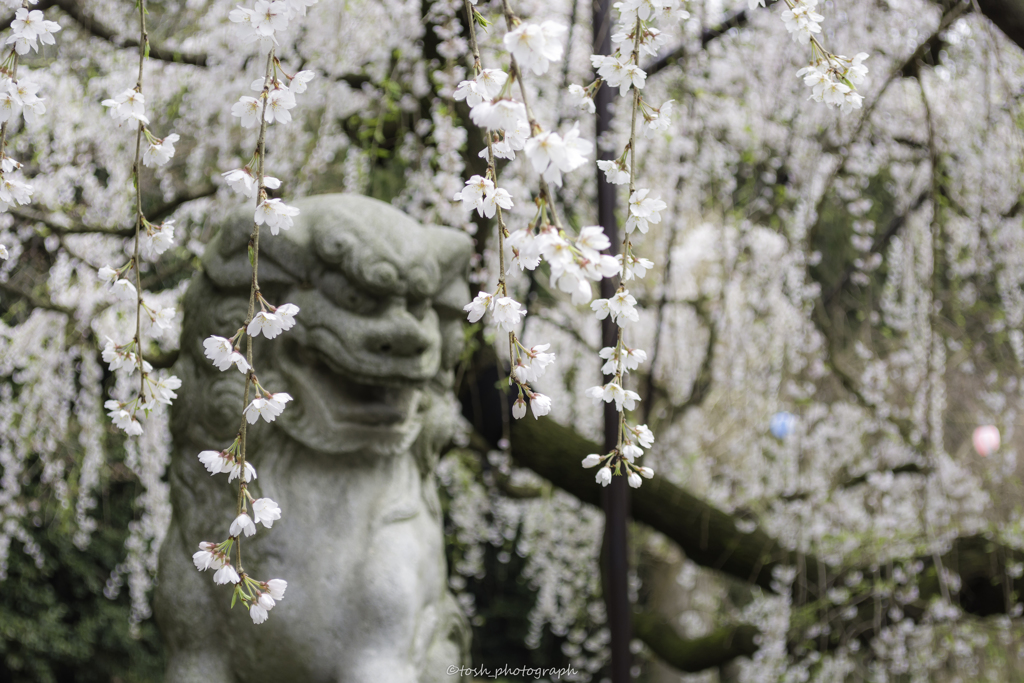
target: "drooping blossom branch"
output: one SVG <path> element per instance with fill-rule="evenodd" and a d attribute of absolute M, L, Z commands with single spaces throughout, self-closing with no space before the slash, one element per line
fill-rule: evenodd
<path fill-rule="evenodd" d="M 475 79 L 460 83 L 453 96 L 469 103 L 472 123 L 486 130 L 487 148 L 480 153 L 488 159 L 487 177 L 473 176 L 454 198 L 486 218 L 497 217 L 499 268 L 498 283 L 495 292 L 480 292 L 466 308 L 470 322 L 478 322 L 488 311 L 499 328 L 508 333 L 510 374 L 508 381 L 519 392 L 511 411 L 516 420 L 525 416 L 528 404 L 535 417 L 550 413 L 552 399 L 532 388 L 555 358 L 548 343 L 525 347 L 516 332 L 527 311 L 507 292 L 506 244 L 521 270 L 535 270 L 543 259 L 551 267 L 551 286 L 571 295 L 574 304 L 588 303 L 592 297 L 592 283 L 618 270 L 613 258 L 599 253 L 610 244 L 601 227 L 584 227 L 574 241 L 569 240 L 556 210 L 549 184 L 562 185 L 562 175 L 584 165 L 594 144 L 579 137 L 578 124 L 564 135 L 544 128 L 536 119 L 530 107 L 524 81 L 524 70 L 540 75 L 563 56 L 565 27 L 549 20 L 538 24 L 521 22 L 506 1 L 502 8 L 508 30 L 502 42 L 510 54 L 510 71 L 482 68 L 475 25 L 487 25 L 486 19 L 466 0 L 470 45 L 474 59 Z M 523 151 L 535 172 L 539 174 L 535 214 L 528 227 L 509 234 L 502 211 L 514 207 L 510 193 L 497 186 L 496 158 L 515 160 L 517 151 Z M 514 99 L 513 86 L 518 80 L 519 100 Z"/>
<path fill-rule="evenodd" d="M 269 340 L 292 328 L 300 308 L 290 303 L 274 306 L 263 297 L 259 287 L 258 270 L 261 226 L 265 224 L 273 235 L 290 228 L 300 209 L 285 204 L 280 198 L 268 198 L 267 190 L 280 188 L 280 181 L 266 174 L 266 137 L 269 123 L 289 124 L 292 110 L 296 105 L 295 94 L 303 93 L 314 72 L 302 71 L 289 76 L 276 56 L 277 36 L 286 31 L 290 22 L 300 16 L 317 0 L 257 1 L 251 9 L 239 6 L 228 15 L 238 25 L 242 39 L 267 53 L 264 76 L 251 84 L 258 97 L 244 96 L 232 106 L 231 113 L 245 129 L 259 127 L 254 153 L 244 167 L 223 173 L 229 187 L 256 203 L 248 251 L 252 272 L 246 320 L 230 337 L 212 336 L 204 341 L 205 354 L 221 372 L 234 366 L 245 375 L 241 418 L 238 433 L 227 449 L 202 451 L 198 458 L 211 474 L 228 474 L 228 482 L 239 479 L 237 501 L 227 539 L 219 543 L 202 542 L 192 559 L 198 570 L 215 569 L 214 583 L 233 585 L 232 606 L 240 599 L 257 625 L 267 620 L 269 611 L 283 598 L 288 583 L 283 579 L 255 580 L 245 571 L 242 556 L 242 536 L 253 536 L 259 523 L 270 529 L 283 512 L 276 502 L 268 498 L 255 498 L 250 490 L 258 472 L 246 458 L 249 451 L 248 428 L 261 418 L 270 423 L 281 414 L 292 397 L 284 392 L 270 392 L 260 383 L 254 364 L 253 339 L 261 334 Z M 245 356 L 240 352 L 240 340 L 245 337 Z"/>
<path fill-rule="evenodd" d="M 152 366 L 144 359 L 142 324 L 144 312 L 154 326 L 164 329 L 172 324 L 175 313 L 174 308 L 163 308 L 147 302 L 143 297 L 140 260 L 143 250 L 150 259 L 157 257 L 173 244 L 173 219 L 154 226 L 143 213 L 140 166 L 163 166 L 173 157 L 178 134 L 171 134 L 162 139 L 156 138 L 150 132 L 143 91 L 144 68 L 148 50 L 148 33 L 146 25 L 146 1 L 140 0 L 138 5 L 140 38 L 138 75 L 135 86 L 102 103 L 118 123 L 134 122 L 136 126 L 135 150 L 131 173 L 135 203 L 135 227 L 133 255 L 127 263 L 116 269 L 104 265 L 98 272 L 100 279 L 110 284 L 116 297 L 135 302 L 134 336 L 124 344 L 108 338 L 102 355 L 111 370 L 139 374 L 139 388 L 136 396 L 122 400 L 115 398 L 106 401 L 105 406 L 115 425 L 130 436 L 138 436 L 144 431 L 138 413 L 147 414 L 159 404 L 170 405 L 182 383 L 177 377 L 170 375 L 155 377 Z M 149 146 L 143 154 L 143 136 Z M 134 270 L 134 285 L 128 278 Z"/>
<path fill-rule="evenodd" d="M 19 58 L 31 51 L 38 51 L 39 42 L 45 45 L 55 44 L 54 34 L 62 29 L 57 22 L 46 20 L 42 11 L 29 9 L 34 2 L 27 0 L 3 0 L 3 4 L 16 10 L 14 19 L 11 23 L 11 34 L 4 43 L 11 46 L 0 63 L 0 212 L 7 211 L 9 207 L 28 204 L 34 191 L 32 185 L 23 180 L 17 172 L 23 165 L 7 155 L 6 150 L 10 126 L 21 112 L 27 122 L 36 122 L 46 111 L 44 100 L 37 95 L 39 85 L 26 78 L 18 79 Z M 10 253 L 6 245 L 0 243 L 0 259 L 9 260 Z"/>
<path fill-rule="evenodd" d="M 600 467 L 595 478 L 603 485 L 609 485 L 614 474 L 626 476 L 630 487 L 639 488 L 643 477 L 652 478 L 654 473 L 651 468 L 636 464 L 644 449 L 653 446 L 654 434 L 646 424 L 632 424 L 627 418 L 627 411 L 632 411 L 640 400 L 639 393 L 626 388 L 625 379 L 629 371 L 637 369 L 648 357 L 644 350 L 627 346 L 625 333 L 628 324 L 640 322 L 635 299 L 624 285 L 628 280 L 643 278 L 654 263 L 633 253 L 633 235 L 636 230 L 645 235 L 651 226 L 661 222 L 661 214 L 667 207 L 665 202 L 650 195 L 650 188 L 637 188 L 636 163 L 638 117 L 647 137 L 668 128 L 673 101 L 669 100 L 655 109 L 645 101 L 641 92 L 646 83 L 646 73 L 639 66 L 641 54 L 656 57 L 662 34 L 652 25 L 658 9 L 671 12 L 673 3 L 653 3 L 642 0 L 630 0 L 616 5 L 620 15 L 621 24 L 611 41 L 618 46 L 613 55 L 592 55 L 591 61 L 600 78 L 586 87 L 577 86 L 573 89 L 583 107 L 592 108 L 592 96 L 602 84 L 618 88 L 622 98 L 632 89 L 632 99 L 629 140 L 618 159 L 597 162 L 608 182 L 615 185 L 628 184 L 629 194 L 628 211 L 618 263 L 619 285 L 613 298 L 595 300 L 590 306 L 599 320 L 611 317 L 617 328 L 616 346 L 603 348 L 599 355 L 606 361 L 601 371 L 612 380 L 585 392 L 597 404 L 614 402 L 619 418 L 616 447 L 607 454 L 592 454 L 583 460 L 583 467 Z"/>
<path fill-rule="evenodd" d="M 818 39 L 821 32 L 820 22 L 824 21 L 824 17 L 816 11 L 818 0 L 784 0 L 787 7 L 781 14 L 781 19 L 794 40 L 811 47 L 810 64 L 797 72 L 797 77 L 802 77 L 806 86 L 812 89 L 810 99 L 839 108 L 845 113 L 862 107 L 863 96 L 856 91 L 856 86 L 864 82 L 869 71 L 863 62 L 869 55 L 861 51 L 853 59 L 829 52 Z M 753 10 L 759 6 L 765 6 L 765 0 L 748 0 L 749 9 Z"/>

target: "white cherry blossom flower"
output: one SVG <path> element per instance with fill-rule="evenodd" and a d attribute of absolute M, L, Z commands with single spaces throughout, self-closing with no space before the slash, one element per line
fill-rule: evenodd
<path fill-rule="evenodd" d="M 542 242 L 535 237 L 531 229 L 519 229 L 510 234 L 504 243 L 514 252 L 514 261 L 519 264 L 520 269 L 533 270 L 538 267 L 542 256 L 541 252 Z"/>
<path fill-rule="evenodd" d="M 476 323 L 481 319 L 487 310 L 493 308 L 494 298 L 491 294 L 481 291 L 476 296 L 472 302 L 462 308 L 468 313 L 467 318 L 469 323 Z"/>
<path fill-rule="evenodd" d="M 521 419 L 525 416 L 527 409 L 526 403 L 520 395 L 514 403 L 512 407 L 512 415 L 514 419 Z"/>
<path fill-rule="evenodd" d="M 283 599 L 287 586 L 287 581 L 280 579 L 273 579 L 267 583 L 268 589 L 272 598 L 276 601 L 280 601 Z"/>
<path fill-rule="evenodd" d="M 224 564 L 214 575 L 213 579 L 215 583 L 219 585 L 236 584 L 240 582 L 240 578 L 236 571 L 230 564 Z"/>
<path fill-rule="evenodd" d="M 637 469 L 641 475 L 645 478 L 649 479 L 653 478 L 654 474 L 654 470 L 649 467 L 638 467 Z"/>
<path fill-rule="evenodd" d="M 589 454 L 582 462 L 582 467 L 586 468 L 590 468 L 594 467 L 598 465 L 603 461 L 604 456 L 596 454 Z"/>
<path fill-rule="evenodd" d="M 522 308 L 521 304 L 510 297 L 505 296 L 495 300 L 492 315 L 495 322 L 500 328 L 507 332 L 513 332 L 527 312 Z"/>
<path fill-rule="evenodd" d="M 244 411 L 244 415 L 250 424 L 254 424 L 262 416 L 266 422 L 273 422 L 283 411 L 286 403 L 292 400 L 291 396 L 283 391 L 275 394 L 267 394 L 266 397 L 257 397 L 248 405 Z"/>
<path fill-rule="evenodd" d="M 611 483 L 612 477 L 612 472 L 610 468 L 606 466 L 599 469 L 596 476 L 596 481 L 603 486 L 607 486 Z"/>
<path fill-rule="evenodd" d="M 98 279 L 102 282 L 112 285 L 119 277 L 119 273 L 108 266 L 102 266 L 97 273 Z"/>
<path fill-rule="evenodd" d="M 646 362 L 647 358 L 646 351 L 639 349 L 625 348 L 625 352 L 623 358 L 624 365 L 626 370 L 634 370 L 638 368 L 641 363 Z"/>
<path fill-rule="evenodd" d="M 457 86 L 452 95 L 453 99 L 457 101 L 465 100 L 470 107 L 478 105 L 488 98 L 483 94 L 479 85 L 476 80 L 464 80 Z"/>
<path fill-rule="evenodd" d="M 225 371 L 234 363 L 241 373 L 248 372 L 249 366 L 244 356 L 236 350 L 230 340 L 216 335 L 212 335 L 204 341 L 205 354 L 219 370 Z"/>
<path fill-rule="evenodd" d="M 638 88 L 643 88 L 647 73 L 631 62 L 628 56 L 618 59 L 612 56 L 598 55 L 591 55 L 592 64 L 600 77 L 611 87 L 619 87 L 620 96 L 624 97 L 632 85 Z"/>
<path fill-rule="evenodd" d="M 650 190 L 645 188 L 637 190 L 629 197 L 629 216 L 625 225 L 626 233 L 632 233 L 636 228 L 646 235 L 650 224 L 658 224 L 661 220 L 660 212 L 668 207 L 664 201 L 648 197 Z"/>
<path fill-rule="evenodd" d="M 305 92 L 308 86 L 308 83 L 316 76 L 315 72 L 308 70 L 303 70 L 295 74 L 292 78 L 290 84 L 290 89 L 293 94 L 301 94 Z"/>
<path fill-rule="evenodd" d="M 642 484 L 642 480 L 640 476 L 635 472 L 630 472 L 627 478 L 627 481 L 630 487 L 635 488 L 639 488 Z"/>
<path fill-rule="evenodd" d="M 608 183 L 617 185 L 628 184 L 629 180 L 629 173 L 622 165 L 619 160 L 597 160 L 597 166 L 605 173 L 605 177 Z"/>
<path fill-rule="evenodd" d="M 656 133 L 662 131 L 667 131 L 671 123 L 670 117 L 674 101 L 670 99 L 663 104 L 651 114 L 651 119 L 645 122 L 645 137 L 649 139 L 653 138 Z"/>
<path fill-rule="evenodd" d="M 571 84 L 568 88 L 569 95 L 577 108 L 591 114 L 596 113 L 596 106 L 592 98 L 588 95 L 586 90 L 583 86 L 576 84 Z"/>
<path fill-rule="evenodd" d="M 113 292 L 118 299 L 125 300 L 135 300 L 137 297 L 136 287 L 126 279 L 122 278 L 116 281 L 113 286 Z"/>
<path fill-rule="evenodd" d="M 465 182 L 465 187 L 454 195 L 453 200 L 462 202 L 465 209 L 478 211 L 479 215 L 483 215 L 483 202 L 487 192 L 493 192 L 494 188 L 494 184 L 491 180 L 479 175 L 473 175 L 470 179 Z"/>
<path fill-rule="evenodd" d="M 277 32 L 286 31 L 291 14 L 287 3 L 280 0 L 257 0 L 253 9 L 254 14 L 253 29 L 258 33 L 265 36 L 270 36 Z"/>
<path fill-rule="evenodd" d="M 165 308 L 161 308 L 151 313 L 151 320 L 156 327 L 162 330 L 168 330 L 172 328 L 175 318 L 176 311 L 174 307 L 167 307 Z"/>
<path fill-rule="evenodd" d="M 55 39 L 52 34 L 61 30 L 61 26 L 56 22 L 46 20 L 42 11 L 19 8 L 15 14 L 15 18 L 11 23 L 12 35 L 7 39 L 6 44 L 14 43 L 16 52 L 21 55 L 27 54 L 30 49 L 38 51 L 37 39 L 45 45 L 55 45 Z"/>
<path fill-rule="evenodd" d="M 628 290 L 620 289 L 616 293 L 612 298 L 608 300 L 608 308 L 613 317 L 613 319 L 619 326 L 623 326 L 623 322 L 627 320 L 633 322 L 639 322 L 639 315 L 635 308 L 636 300 L 633 296 L 629 294 Z"/>
<path fill-rule="evenodd" d="M 217 552 L 217 545 L 209 542 L 203 542 L 199 544 L 200 550 L 193 555 L 193 560 L 194 564 L 199 571 L 204 571 L 211 568 L 218 569 L 224 566 L 224 559 L 223 554 Z"/>
<path fill-rule="evenodd" d="M 655 439 L 653 432 L 649 429 L 647 425 L 639 425 L 632 430 L 636 435 L 641 445 L 645 448 L 651 448 Z"/>
<path fill-rule="evenodd" d="M 622 456 L 629 462 L 633 463 L 635 459 L 643 455 L 642 449 L 631 441 L 626 440 L 623 444 L 621 451 Z"/>
<path fill-rule="evenodd" d="M 265 527 L 270 528 L 273 526 L 273 522 L 281 518 L 281 510 L 276 502 L 268 498 L 260 498 L 253 501 L 252 507 L 254 518 L 256 523 L 262 523 Z"/>
<path fill-rule="evenodd" d="M 274 123 L 275 121 L 282 124 L 288 124 L 291 120 L 291 115 L 289 110 L 296 106 L 296 101 L 293 94 L 286 88 L 276 88 L 271 90 L 268 96 L 264 117 L 268 123 Z"/>
<path fill-rule="evenodd" d="M 279 305 L 274 312 L 278 315 L 282 322 L 282 330 L 287 331 L 293 328 L 295 324 L 294 316 L 296 316 L 300 311 L 299 307 L 290 303 Z"/>
<path fill-rule="evenodd" d="M 520 122 L 527 120 L 525 107 L 522 103 L 507 99 L 501 99 L 493 102 L 484 101 L 477 105 L 472 107 L 470 111 L 470 117 L 475 126 L 492 130 L 514 131 L 520 126 Z"/>
<path fill-rule="evenodd" d="M 555 132 L 541 132 L 526 141 L 525 150 L 535 171 L 542 174 L 545 180 L 560 187 L 562 183 L 562 173 L 569 172 L 587 163 L 587 156 L 593 149 L 593 143 L 579 137 L 579 126 L 578 121 L 564 138 Z"/>
<path fill-rule="evenodd" d="M 236 517 L 230 526 L 229 533 L 230 537 L 238 537 L 244 532 L 245 536 L 253 536 L 256 532 L 256 528 L 254 522 L 247 513 L 243 512 Z"/>
<path fill-rule="evenodd" d="M 230 472 L 235 464 L 235 459 L 223 451 L 206 450 L 199 453 L 198 457 L 200 461 L 211 475 Z"/>
<path fill-rule="evenodd" d="M 462 81 L 453 93 L 454 99 L 458 101 L 465 99 L 470 107 L 474 107 L 486 100 L 491 100 L 500 93 L 508 78 L 507 74 L 499 69 L 485 69 L 472 80 Z"/>
<path fill-rule="evenodd" d="M 262 333 L 267 339 L 273 339 L 280 335 L 284 329 L 285 322 L 281 317 L 272 312 L 261 310 L 255 314 L 246 329 L 247 334 L 252 337 L 258 336 Z"/>
<path fill-rule="evenodd" d="M 269 612 L 276 604 L 275 599 L 271 596 L 269 592 L 263 592 L 258 595 L 256 602 Z"/>
<path fill-rule="evenodd" d="M 261 114 L 262 106 L 261 102 L 256 98 L 247 96 L 243 96 L 231 107 L 231 115 L 240 118 L 240 123 L 243 128 L 254 128 L 258 126 Z"/>
<path fill-rule="evenodd" d="M 550 397 L 537 392 L 532 392 L 529 394 L 531 403 L 530 404 L 531 411 L 533 412 L 535 419 L 537 419 L 550 413 L 552 405 Z"/>
<path fill-rule="evenodd" d="M 622 280 L 628 280 L 645 277 L 647 271 L 653 268 L 654 264 L 651 260 L 630 254 L 626 261 L 626 265 L 623 269 L 621 265 L 623 258 L 621 254 L 615 257 L 623 273 Z"/>
<path fill-rule="evenodd" d="M 261 605 L 257 602 L 253 602 L 250 606 L 249 611 L 250 616 L 254 624 L 260 624 L 265 622 L 268 617 L 268 611 Z"/>
<path fill-rule="evenodd" d="M 513 54 L 521 69 L 529 69 L 538 75 L 545 73 L 552 61 L 557 62 L 562 59 L 563 51 L 562 40 L 567 31 L 566 27 L 548 19 L 540 24 L 522 23 L 514 30 L 507 33 L 503 39 L 504 46 Z"/>
<path fill-rule="evenodd" d="M 0 179 L 0 203 L 4 204 L 5 209 L 7 205 L 18 204 L 23 205 L 29 203 L 34 190 L 33 186 L 12 176 L 5 176 Z"/>
<path fill-rule="evenodd" d="M 173 133 L 162 139 L 154 139 L 146 150 L 143 157 L 143 164 L 148 167 L 162 166 L 168 163 L 174 155 L 175 151 L 174 143 L 180 139 L 178 135 Z"/>
<path fill-rule="evenodd" d="M 174 239 L 174 219 L 169 219 L 158 225 L 149 224 L 145 233 L 143 233 L 141 246 L 142 250 L 147 257 L 152 259 L 168 250 L 173 245 Z"/>
<path fill-rule="evenodd" d="M 496 187 L 485 195 L 481 208 L 485 217 L 490 218 L 494 217 L 498 207 L 507 211 L 511 209 L 514 205 L 511 195 L 505 189 Z"/>
<path fill-rule="evenodd" d="M 126 404 L 116 400 L 111 399 L 104 402 L 104 408 L 108 411 L 108 415 L 112 420 L 116 427 L 124 431 L 131 436 L 137 436 L 142 434 L 143 430 L 141 424 L 137 419 L 133 412 L 129 412 L 126 408 Z"/>
<path fill-rule="evenodd" d="M 9 252 L 6 246 L 0 243 L 0 260 L 9 260 Z"/>
<path fill-rule="evenodd" d="M 132 119 L 148 125 L 149 121 L 145 114 L 145 98 L 143 94 L 133 89 L 128 89 L 111 99 L 103 100 L 102 105 L 109 108 L 112 117 L 120 123 Z"/>
<path fill-rule="evenodd" d="M 551 365 L 555 360 L 555 353 L 547 353 L 547 349 L 550 348 L 550 344 L 541 344 L 532 347 L 525 353 L 531 360 L 529 367 L 527 382 L 534 382 L 541 378 L 545 372 L 547 367 Z"/>
<path fill-rule="evenodd" d="M 152 402 L 170 405 L 173 399 L 177 398 L 176 389 L 180 388 L 181 384 L 181 380 L 175 376 L 171 375 L 162 378 L 157 381 L 148 381 L 145 386 L 150 399 Z"/>
<path fill-rule="evenodd" d="M 289 230 L 293 224 L 293 218 L 301 213 L 299 208 L 287 205 L 279 198 L 265 200 L 257 208 L 255 214 L 255 221 L 259 226 L 265 223 L 270 227 L 272 235 L 277 235 L 280 230 Z"/>
<path fill-rule="evenodd" d="M 624 406 L 626 410 L 634 410 L 636 402 L 640 400 L 639 395 L 635 392 L 623 389 L 620 385 L 614 382 L 603 385 L 591 387 L 586 390 L 585 395 L 593 400 L 596 405 L 600 405 L 602 401 L 608 403 L 615 401 L 617 412 L 622 412 Z"/>
<path fill-rule="evenodd" d="M 256 179 L 248 167 L 243 168 L 221 173 L 231 189 L 238 193 L 251 199 L 256 197 L 258 190 Z M 269 176 L 264 176 L 264 187 L 271 189 L 278 189 L 282 183 L 279 179 Z"/>
<path fill-rule="evenodd" d="M 814 11 L 818 0 L 793 0 L 792 7 L 788 7 L 782 12 L 781 17 L 787 29 L 792 35 L 794 40 L 804 44 L 808 44 L 812 35 L 821 32 L 820 22 L 824 20 L 823 16 Z"/>
<path fill-rule="evenodd" d="M 247 483 L 258 477 L 255 469 L 247 460 L 243 466 L 240 461 L 236 460 L 232 464 L 228 479 L 229 483 L 239 477 Z"/>

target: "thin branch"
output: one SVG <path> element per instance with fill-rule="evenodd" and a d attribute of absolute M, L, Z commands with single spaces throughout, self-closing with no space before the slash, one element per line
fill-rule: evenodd
<path fill-rule="evenodd" d="M 96 37 L 106 41 L 117 47 L 139 47 L 139 39 L 119 36 L 116 32 L 98 21 L 83 10 L 80 0 L 43 0 L 34 9 L 56 6 L 71 17 L 84 29 Z M 192 53 L 161 46 L 150 41 L 149 54 L 150 58 L 173 63 L 186 64 L 203 67 L 207 66 L 208 56 L 203 53 Z"/>
<path fill-rule="evenodd" d="M 7 212 L 21 220 L 42 223 L 56 235 L 96 234 L 126 238 L 134 237 L 135 228 L 121 229 L 90 225 L 72 221 L 65 216 L 56 215 L 21 206 L 10 206 Z M 211 185 L 202 189 L 180 195 L 148 212 L 151 222 L 160 222 L 186 203 L 212 196 L 218 191 L 217 187 Z"/>

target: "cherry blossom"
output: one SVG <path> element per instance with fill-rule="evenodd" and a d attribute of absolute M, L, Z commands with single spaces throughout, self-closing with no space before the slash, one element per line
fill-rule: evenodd
<path fill-rule="evenodd" d="M 145 98 L 143 94 L 133 89 L 128 89 L 111 99 L 103 100 L 102 105 L 109 108 L 112 117 L 120 123 L 132 119 L 148 125 L 149 121 L 145 114 Z"/>
<path fill-rule="evenodd" d="M 483 317 L 484 313 L 493 308 L 494 303 L 494 299 L 493 295 L 483 292 L 479 292 L 471 303 L 464 306 L 463 310 L 467 311 L 468 315 L 468 322 L 472 323 L 476 323 Z"/>
<path fill-rule="evenodd" d="M 281 510 L 277 503 L 268 498 L 260 498 L 252 502 L 253 516 L 256 523 L 262 523 L 265 527 L 270 528 L 273 526 L 273 522 L 281 518 Z"/>
<path fill-rule="evenodd" d="M 242 374 L 248 371 L 249 366 L 244 356 L 236 349 L 231 341 L 225 338 L 213 335 L 204 341 L 205 354 L 219 370 L 226 371 L 233 363 Z"/>
<path fill-rule="evenodd" d="M 143 164 L 148 167 L 154 167 L 166 165 L 174 155 L 175 151 L 174 143 L 180 139 L 178 135 L 172 133 L 162 139 L 155 139 L 151 140 L 149 146 L 146 150 L 143 157 Z"/>
<path fill-rule="evenodd" d="M 235 464 L 234 458 L 224 451 L 219 451 L 207 450 L 199 453 L 198 457 L 200 461 L 211 475 L 230 472 Z"/>
<path fill-rule="evenodd" d="M 264 200 L 257 208 L 255 214 L 255 221 L 259 226 L 265 223 L 270 227 L 272 235 L 277 235 L 280 230 L 289 230 L 292 226 L 294 217 L 299 215 L 300 211 L 297 207 L 286 205 L 278 198 Z"/>
<path fill-rule="evenodd" d="M 563 49 L 563 37 L 567 31 L 566 27 L 548 19 L 540 24 L 524 23 L 506 34 L 503 39 L 504 44 L 518 62 L 521 69 L 528 69 L 539 75 L 546 72 L 551 61 L 557 62 L 562 59 Z"/>
<path fill-rule="evenodd" d="M 283 412 L 286 403 L 292 400 L 291 396 L 284 392 L 273 394 L 268 394 L 256 398 L 244 409 L 244 415 L 249 424 L 254 424 L 262 416 L 266 422 L 272 422 Z"/>

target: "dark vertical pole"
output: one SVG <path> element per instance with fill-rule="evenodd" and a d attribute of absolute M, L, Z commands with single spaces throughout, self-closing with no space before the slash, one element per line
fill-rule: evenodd
<path fill-rule="evenodd" d="M 631 679 L 631 608 L 628 592 L 628 563 L 627 522 L 629 503 L 629 490 L 624 476 L 617 476 L 602 492 L 602 505 L 607 519 L 601 560 L 604 564 L 604 592 L 611 638 L 611 683 L 628 683 Z M 616 208 L 616 188 L 605 180 L 604 172 L 597 170 L 598 223 L 603 226 L 612 244 L 610 253 L 617 253 L 619 241 L 615 212 Z M 593 14 L 594 54 L 611 54 L 612 14 L 611 10 L 612 0 L 593 0 Z M 605 133 L 611 130 L 613 89 L 605 85 L 595 95 L 596 119 L 597 159 L 614 158 L 611 153 L 601 150 L 600 143 Z M 604 403 L 605 452 L 609 452 L 618 445 L 619 416 L 613 403 Z M 602 340 L 605 347 L 614 347 L 617 342 L 617 330 L 609 316 L 602 321 Z M 601 298 L 612 298 L 618 285 L 611 279 L 603 279 L 601 283 Z"/>

